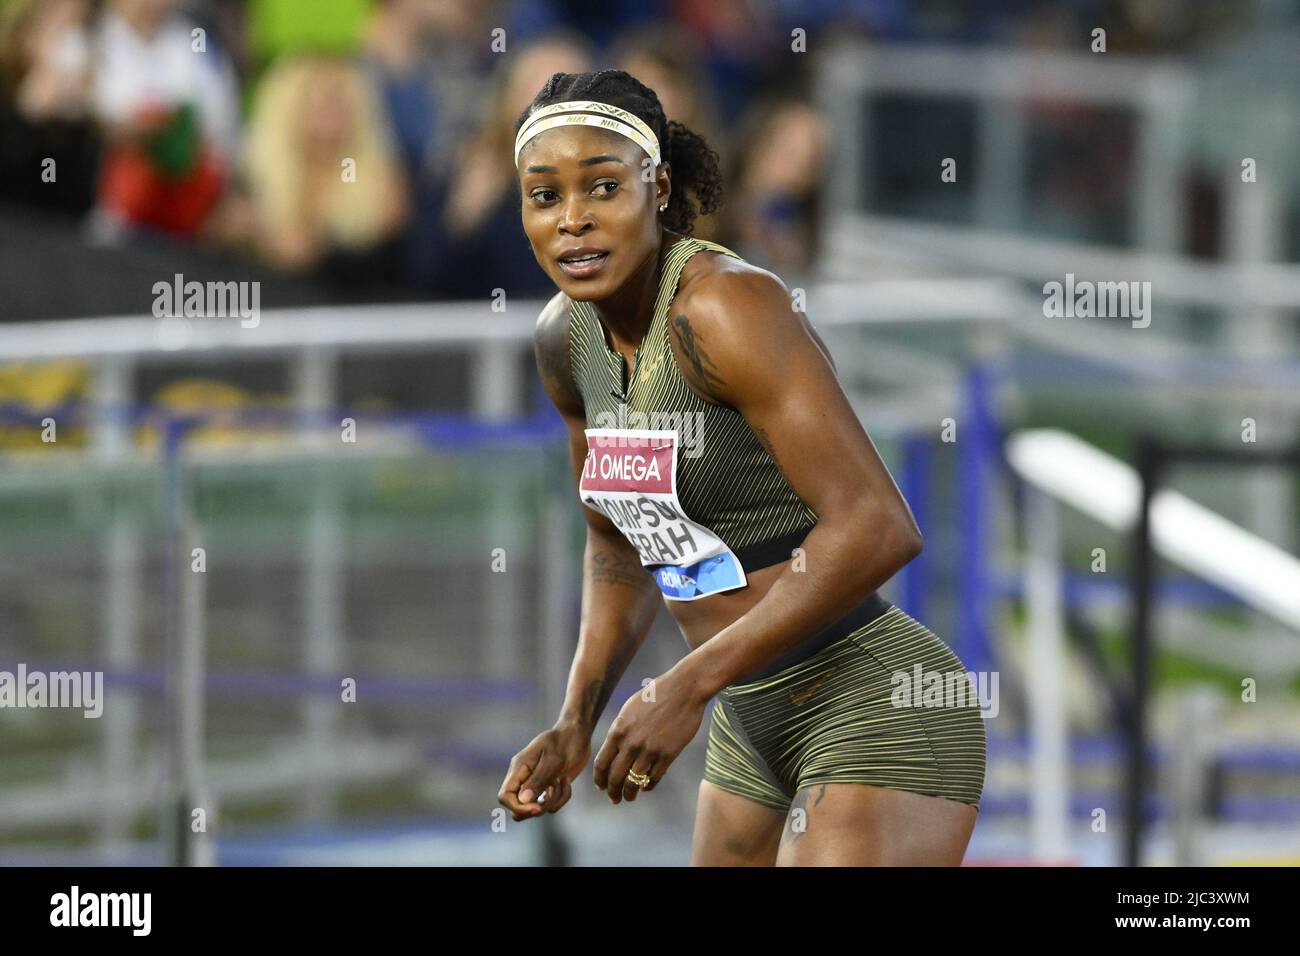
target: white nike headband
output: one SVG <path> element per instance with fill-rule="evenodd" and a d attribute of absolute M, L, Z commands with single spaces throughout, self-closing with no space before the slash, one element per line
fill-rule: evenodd
<path fill-rule="evenodd" d="M 594 101 L 567 101 L 548 106 L 530 115 L 521 127 L 516 137 L 514 155 L 516 166 L 523 146 L 534 137 L 544 131 L 565 125 L 583 124 L 611 130 L 630 139 L 642 148 L 657 168 L 661 161 L 660 147 L 657 137 L 645 122 L 628 111 L 606 103 Z"/>

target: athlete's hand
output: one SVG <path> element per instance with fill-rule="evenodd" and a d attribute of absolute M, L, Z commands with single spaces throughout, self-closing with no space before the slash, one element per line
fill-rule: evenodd
<path fill-rule="evenodd" d="M 572 797 L 571 782 L 585 767 L 591 753 L 590 732 L 575 722 L 561 721 L 550 729 L 539 734 L 513 758 L 498 796 L 499 803 L 511 811 L 514 820 L 518 821 L 558 811 Z"/>
<path fill-rule="evenodd" d="M 605 791 L 613 803 L 635 800 L 639 793 L 653 790 L 675 759 L 697 734 L 709 699 L 698 697 L 688 681 L 670 671 L 650 683 L 625 703 L 611 726 L 604 743 L 595 760 L 593 775 L 596 787 Z M 648 775 L 651 781 L 640 789 L 628 779 L 628 770 Z"/>

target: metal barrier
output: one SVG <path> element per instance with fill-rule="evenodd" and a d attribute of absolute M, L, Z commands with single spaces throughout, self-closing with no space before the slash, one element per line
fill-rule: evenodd
<path fill-rule="evenodd" d="M 1064 582 L 1058 502 L 1067 504 L 1113 529 L 1134 534 L 1134 565 L 1131 577 L 1133 626 L 1130 641 L 1132 660 L 1131 702 L 1127 714 L 1126 850 L 1128 865 L 1139 865 L 1149 779 L 1145 711 L 1150 692 L 1151 626 L 1155 552 L 1181 565 L 1300 633 L 1300 560 L 1223 519 L 1175 491 L 1157 491 L 1158 473 L 1164 463 L 1182 457 L 1256 464 L 1300 459 L 1300 452 L 1224 452 L 1167 450 L 1147 438 L 1139 447 L 1137 470 L 1059 430 L 1041 429 L 1015 433 L 1006 444 L 1011 468 L 1032 488 L 1027 504 L 1027 549 L 1024 592 L 1029 614 L 1032 681 L 1030 693 L 1034 739 L 1034 815 L 1037 852 L 1046 857 L 1059 856 L 1066 842 L 1068 745 L 1063 706 Z"/>

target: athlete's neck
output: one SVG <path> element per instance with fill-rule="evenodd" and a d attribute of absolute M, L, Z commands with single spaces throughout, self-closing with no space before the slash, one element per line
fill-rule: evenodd
<path fill-rule="evenodd" d="M 662 262 L 668 250 L 684 236 L 663 229 L 657 253 L 647 257 L 645 261 L 630 278 L 613 296 L 599 300 L 592 300 L 590 304 L 606 330 L 614 348 L 622 350 L 632 350 L 638 347 L 646 334 L 652 321 Z"/>

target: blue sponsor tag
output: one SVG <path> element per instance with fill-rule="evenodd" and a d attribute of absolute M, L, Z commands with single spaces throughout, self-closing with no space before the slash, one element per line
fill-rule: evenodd
<path fill-rule="evenodd" d="M 660 589 L 670 599 L 691 600 L 744 585 L 746 582 L 734 552 L 726 551 L 688 566 L 666 565 L 654 566 L 651 570 Z"/>

